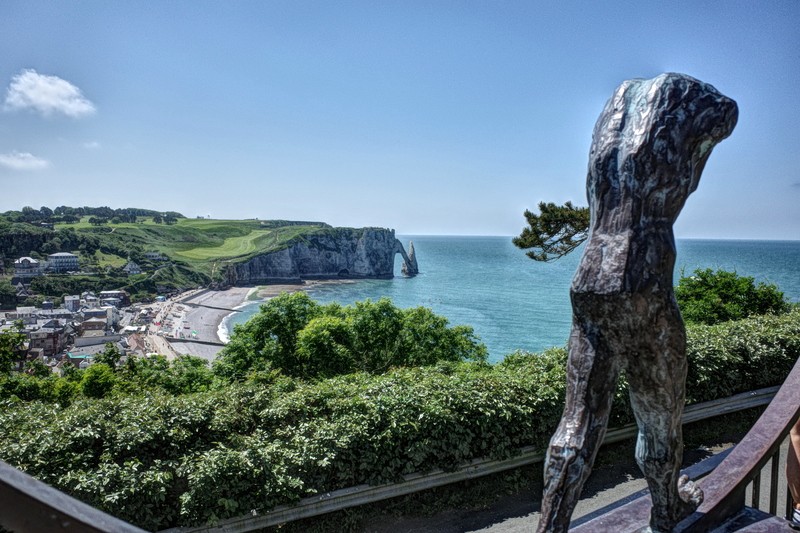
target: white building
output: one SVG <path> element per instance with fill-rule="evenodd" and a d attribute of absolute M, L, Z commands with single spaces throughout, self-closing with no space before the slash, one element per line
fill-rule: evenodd
<path fill-rule="evenodd" d="M 29 278 L 41 275 L 43 270 L 41 262 L 33 258 L 25 256 L 14 261 L 15 277 L 22 278 Z"/>
<path fill-rule="evenodd" d="M 53 272 L 63 273 L 73 271 L 79 271 L 79 264 L 78 257 L 74 254 L 66 252 L 60 252 L 58 253 L 48 255 L 48 269 Z"/>

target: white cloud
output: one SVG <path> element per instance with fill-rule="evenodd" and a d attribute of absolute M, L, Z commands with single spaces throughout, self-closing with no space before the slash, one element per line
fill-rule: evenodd
<path fill-rule="evenodd" d="M 49 167 L 50 165 L 49 161 L 37 157 L 29 153 L 24 153 L 13 151 L 10 153 L 4 154 L 0 154 L 0 166 L 3 166 L 13 170 L 21 170 L 25 171 L 30 170 L 40 170 Z"/>
<path fill-rule="evenodd" d="M 56 76 L 42 75 L 31 69 L 23 69 L 20 73 L 13 77 L 7 90 L 4 106 L 5 110 L 12 110 L 29 109 L 37 111 L 45 116 L 60 113 L 75 118 L 93 114 L 96 110 L 94 104 L 84 97 L 80 89 L 71 83 Z"/>
<path fill-rule="evenodd" d="M 89 141 L 83 143 L 83 147 L 87 149 L 93 150 L 94 149 L 99 149 L 101 146 L 99 142 L 97 141 Z"/>

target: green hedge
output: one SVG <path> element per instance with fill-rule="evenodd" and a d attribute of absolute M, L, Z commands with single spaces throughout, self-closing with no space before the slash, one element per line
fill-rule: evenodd
<path fill-rule="evenodd" d="M 208 522 L 288 503 L 313 494 L 365 483 L 398 481 L 405 474 L 438 468 L 452 469 L 476 457 L 505 458 L 526 445 L 544 448 L 561 414 L 564 394 L 565 349 L 554 349 L 542 354 L 514 354 L 496 366 L 477 363 L 444 363 L 430 367 L 397 370 L 384 375 L 352 374 L 312 384 L 283 378 L 266 384 L 239 384 L 220 391 L 173 396 L 161 392 L 96 400 L 81 399 L 66 408 L 39 402 L 7 402 L 0 406 L 0 457 L 48 483 L 110 513 L 149 529 Z M 764 317 L 714 326 L 690 327 L 688 332 L 690 365 L 687 393 L 691 401 L 701 401 L 781 383 L 800 354 L 800 310 L 778 317 Z M 612 425 L 631 421 L 623 379 Z"/>
<path fill-rule="evenodd" d="M 709 326 L 687 326 L 687 354 L 689 362 L 689 370 L 687 378 L 687 402 L 694 403 L 724 397 L 758 388 L 781 384 L 800 354 L 800 309 L 795 309 L 788 314 L 777 316 L 768 315 Z"/>

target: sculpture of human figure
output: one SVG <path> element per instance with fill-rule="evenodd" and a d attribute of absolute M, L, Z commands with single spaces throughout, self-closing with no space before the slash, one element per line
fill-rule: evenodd
<path fill-rule="evenodd" d="M 669 73 L 648 80 L 636 79 L 623 82 L 607 103 L 594 128 L 587 179 L 587 194 L 591 214 L 590 233 L 570 291 L 573 309 L 573 322 L 569 342 L 566 404 L 560 425 L 550 441 L 545 468 L 545 486 L 538 532 L 566 531 L 574 508 L 604 436 L 618 377 L 623 370 L 629 382 L 631 403 L 639 429 L 635 457 L 646 478 L 653 502 L 650 523 L 652 532 L 670 532 L 676 523 L 696 509 L 703 495 L 689 480 L 678 479 L 683 448 L 681 424 L 686 379 L 685 331 L 673 292 L 673 272 L 676 253 L 672 227 L 689 194 L 695 190 L 712 147 L 732 133 L 738 116 L 737 104 L 709 85 L 684 75 Z"/>

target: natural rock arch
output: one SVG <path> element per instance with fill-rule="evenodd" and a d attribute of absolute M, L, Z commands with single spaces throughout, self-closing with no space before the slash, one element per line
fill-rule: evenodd
<path fill-rule="evenodd" d="M 419 272 L 414 249 L 413 241 L 409 241 L 409 252 L 407 253 L 402 244 L 397 238 L 395 241 L 395 248 L 394 253 L 395 255 L 399 253 L 402 257 L 404 262 L 401 270 L 403 275 L 409 277 L 415 277 Z"/>

